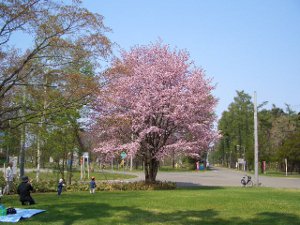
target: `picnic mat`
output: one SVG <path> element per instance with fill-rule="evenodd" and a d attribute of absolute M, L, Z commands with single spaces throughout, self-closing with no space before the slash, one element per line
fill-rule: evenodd
<path fill-rule="evenodd" d="M 27 209 L 15 208 L 16 210 L 16 214 L 11 214 L 4 216 L 0 216 L 0 222 L 11 222 L 15 223 L 22 219 L 29 218 L 35 215 L 40 213 L 45 212 L 45 210 L 35 209 Z"/>

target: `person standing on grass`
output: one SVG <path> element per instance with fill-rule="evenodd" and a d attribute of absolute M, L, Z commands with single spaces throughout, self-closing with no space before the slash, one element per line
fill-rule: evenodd
<path fill-rule="evenodd" d="M 62 192 L 63 187 L 65 186 L 64 181 L 62 178 L 60 180 L 59 178 L 58 189 L 58 193 L 57 191 L 58 195 L 59 196 L 60 196 Z"/>
<path fill-rule="evenodd" d="M 20 200 L 23 206 L 24 205 L 28 204 L 30 205 L 35 204 L 35 202 L 31 196 L 30 194 L 33 190 L 33 188 L 30 182 L 29 181 L 28 176 L 23 176 L 22 179 L 22 183 L 18 186 L 17 191 L 20 197 Z"/>
<path fill-rule="evenodd" d="M 90 183 L 90 194 L 94 194 L 95 192 L 96 185 L 95 178 L 96 177 L 92 177 Z"/>
<path fill-rule="evenodd" d="M 3 194 L 8 194 L 6 195 L 10 194 L 11 189 L 13 184 L 13 177 L 14 179 L 13 175 L 12 164 L 10 161 L 8 164 L 8 166 L 5 171 L 5 175 L 6 185 L 3 192 L 5 193 Z"/>

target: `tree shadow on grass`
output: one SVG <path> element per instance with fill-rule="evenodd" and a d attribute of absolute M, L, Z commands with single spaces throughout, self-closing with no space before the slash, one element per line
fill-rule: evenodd
<path fill-rule="evenodd" d="M 149 208 L 147 210 L 136 207 L 118 206 L 112 206 L 107 203 L 77 203 L 70 205 L 59 205 L 59 207 L 52 206 L 48 208 L 47 212 L 29 219 L 28 224 L 58 224 L 69 225 L 82 224 L 94 225 L 103 224 L 107 225 L 124 224 L 131 224 L 136 225 L 143 224 L 161 224 L 184 225 L 196 225 L 200 224 L 209 225 L 264 225 L 268 224 L 277 225 L 294 225 L 299 224 L 300 219 L 299 216 L 293 214 L 277 213 L 264 212 L 257 214 L 249 219 L 244 219 L 237 217 L 225 218 L 220 215 L 220 212 L 213 209 L 201 210 L 180 210 L 169 212 L 160 212 L 157 210 Z"/>
<path fill-rule="evenodd" d="M 185 190 L 216 190 L 225 189 L 224 187 L 220 186 L 204 186 L 197 184 L 190 183 L 184 182 L 177 182 L 177 186 L 176 189 Z"/>

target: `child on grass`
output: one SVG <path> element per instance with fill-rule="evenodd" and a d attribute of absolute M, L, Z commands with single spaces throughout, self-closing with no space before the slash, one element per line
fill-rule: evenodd
<path fill-rule="evenodd" d="M 60 180 L 59 178 L 58 189 L 58 193 L 57 191 L 58 195 L 59 196 L 60 196 L 62 192 L 63 187 L 65 186 L 64 181 L 62 178 Z"/>
<path fill-rule="evenodd" d="M 95 192 L 96 185 L 95 178 L 96 177 L 92 177 L 90 183 L 90 194 L 94 194 Z"/>

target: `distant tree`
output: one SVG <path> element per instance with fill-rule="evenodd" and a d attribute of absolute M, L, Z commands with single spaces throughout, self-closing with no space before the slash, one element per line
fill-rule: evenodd
<path fill-rule="evenodd" d="M 291 119 L 288 115 L 284 115 L 277 118 L 274 118 L 272 122 L 271 135 L 271 139 L 272 143 L 271 143 L 273 148 L 276 149 L 282 146 L 289 135 L 295 131 L 296 127 L 296 121 L 292 120 Z"/>
<path fill-rule="evenodd" d="M 274 160 L 275 154 L 276 153 L 272 147 L 272 136 L 271 132 L 272 126 L 273 117 L 272 112 L 271 110 L 264 109 L 258 112 L 258 122 L 259 126 L 258 131 L 259 154 L 260 161 L 265 161 L 269 162 Z"/>
<path fill-rule="evenodd" d="M 278 153 L 279 159 L 282 159 L 278 161 L 283 163 L 283 159 L 287 159 L 287 160 L 289 167 L 289 171 L 293 172 L 294 170 L 298 170 L 299 174 L 300 172 L 300 130 L 297 130 L 288 136 L 288 137 L 280 148 L 279 147 Z"/>
<path fill-rule="evenodd" d="M 30 103 L 25 106 L 22 100 L 23 97 L 17 97 L 18 93 L 22 94 L 34 85 L 39 88 L 40 92 L 43 92 L 43 85 L 48 86 L 57 86 L 59 90 L 69 91 L 67 101 L 60 101 L 63 99 L 54 98 L 52 104 L 48 108 L 47 113 L 56 112 L 65 107 L 72 107 L 72 103 L 76 102 L 84 97 L 77 94 L 81 93 L 80 88 L 70 90 L 66 87 L 64 82 L 50 83 L 50 76 L 69 78 L 73 80 L 80 86 L 82 80 L 79 78 L 78 73 L 74 74 L 67 73 L 65 69 L 67 66 L 82 65 L 88 61 L 94 65 L 98 65 L 99 59 L 105 58 L 109 55 L 111 44 L 108 38 L 103 34 L 110 30 L 104 26 L 102 16 L 98 14 L 92 13 L 80 6 L 80 1 L 72 1 L 71 5 L 64 4 L 60 1 L 46 0 L 15 0 L 13 1 L 1 1 L 0 6 L 0 129 L 8 126 L 10 120 L 18 120 L 18 122 L 13 123 L 15 126 L 35 118 L 40 118 L 43 112 L 31 107 Z M 25 50 L 15 48 L 11 37 L 15 35 L 32 41 L 31 47 Z M 48 83 L 44 83 L 44 76 L 48 76 Z M 22 108 L 26 108 L 23 113 L 19 113 Z M 16 97 L 21 100 L 16 102 Z"/>
<path fill-rule="evenodd" d="M 116 157 L 122 151 L 126 151 L 128 156 L 138 156 L 143 158 L 146 182 L 155 182 L 158 170 L 159 162 L 164 156 L 173 154 L 178 152 L 195 157 L 202 151 L 207 150 L 218 135 L 213 126 L 215 119 L 214 108 L 216 104 L 216 100 L 211 93 L 214 88 L 206 78 L 204 72 L 192 64 L 186 51 L 172 51 L 169 46 L 157 43 L 148 46 L 134 47 L 131 51 L 122 53 L 121 59 L 116 60 L 106 75 L 106 86 L 99 95 L 95 108 L 96 115 L 93 130 L 94 135 L 98 137 L 99 144 L 93 151 L 104 154 L 109 158 Z"/>
<path fill-rule="evenodd" d="M 274 159 L 281 163 L 287 158 L 290 166 L 292 167 L 288 168 L 292 171 L 297 167 L 294 166 L 299 166 L 299 151 L 297 138 L 299 138 L 300 124 L 299 116 L 287 104 L 286 113 L 282 110 L 283 113 L 274 117 L 272 121 L 272 127 L 270 131 L 271 135 L 271 145 L 274 152 Z"/>
<path fill-rule="evenodd" d="M 78 111 L 74 110 L 70 110 L 68 111 L 64 111 L 64 114 L 59 117 L 55 117 L 51 119 L 51 125 L 48 125 L 47 130 L 44 130 L 41 136 L 43 140 L 43 159 L 48 161 L 51 156 L 54 160 L 56 169 L 58 169 L 61 177 L 65 178 L 65 171 L 68 170 L 68 182 L 71 183 L 72 173 L 72 165 L 75 153 L 80 154 L 80 145 L 79 141 L 77 137 L 79 130 L 79 125 L 77 121 L 79 117 Z"/>
<path fill-rule="evenodd" d="M 243 91 L 237 91 L 237 95 L 234 100 L 229 106 L 227 111 L 223 112 L 221 119 L 219 120 L 218 127 L 222 134 L 222 137 L 219 142 L 217 150 L 223 154 L 219 154 L 222 158 L 223 163 L 227 163 L 235 164 L 237 158 L 241 158 L 244 156 L 248 163 L 251 162 L 253 157 L 251 153 L 253 148 L 253 105 L 251 100 L 251 96 L 247 94 Z"/>
<path fill-rule="evenodd" d="M 282 164 L 284 158 L 288 158 L 291 171 L 293 170 L 299 169 L 297 150 L 297 133 L 300 129 L 299 115 L 286 103 L 286 110 L 280 108 L 273 104 L 271 109 L 266 109 L 262 108 L 268 103 L 264 102 L 258 106 L 258 124 L 259 160 L 264 161 Z M 213 159 L 227 166 L 243 154 L 244 149 L 246 153 L 245 155 L 249 168 L 251 169 L 253 162 L 253 134 L 254 130 L 253 125 L 253 106 L 250 96 L 242 91 L 237 91 L 237 95 L 229 106 L 227 111 L 224 111 L 221 118 L 218 123 L 218 128 L 221 132 L 222 136 L 216 146 L 216 150 L 213 154 Z"/>

